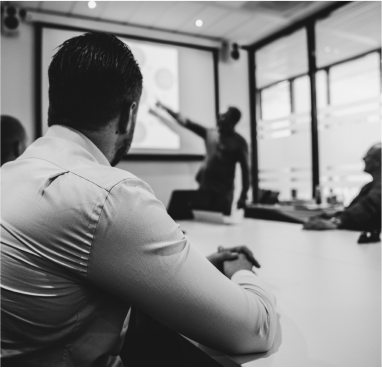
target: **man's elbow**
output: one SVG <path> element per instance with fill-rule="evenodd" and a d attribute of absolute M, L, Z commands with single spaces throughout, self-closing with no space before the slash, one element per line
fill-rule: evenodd
<path fill-rule="evenodd" d="M 272 348 L 275 338 L 276 332 L 276 328 L 275 323 L 271 321 L 272 325 L 268 324 L 263 328 L 258 331 L 248 331 L 239 337 L 235 337 L 232 342 L 227 352 L 231 354 L 244 354 L 263 353 L 268 351 Z"/>

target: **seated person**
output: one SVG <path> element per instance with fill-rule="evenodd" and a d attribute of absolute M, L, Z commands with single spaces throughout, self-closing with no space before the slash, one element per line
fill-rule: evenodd
<path fill-rule="evenodd" d="M 26 142 L 27 138 L 25 130 L 20 121 L 13 117 L 6 115 L 1 115 L 1 166 L 7 162 L 15 160 L 18 157 L 25 151 L 26 147 Z"/>
<path fill-rule="evenodd" d="M 208 346 L 229 353 L 243 354 L 267 351 L 272 346 L 276 330 L 276 317 L 274 296 L 251 269 L 260 266 L 246 247 L 237 247 L 216 253 L 205 259 L 167 213 L 165 207 L 155 196 L 150 186 L 129 172 L 114 167 L 128 151 L 132 141 L 142 89 L 142 76 L 138 65 L 127 45 L 110 34 L 87 33 L 65 41 L 59 48 L 49 66 L 49 91 L 48 130 L 44 137 L 37 139 L 18 159 L 2 167 L 1 258 L 1 357 L 3 366 L 121 366 L 120 352 L 128 325 L 131 306 L 170 329 Z"/>
<path fill-rule="evenodd" d="M 318 230 L 343 229 L 372 232 L 381 228 L 381 142 L 370 148 L 363 159 L 365 163 L 364 171 L 372 176 L 373 180 L 362 188 L 359 194 L 344 211 L 338 212 L 325 212 L 317 216 L 312 218 L 304 225 L 304 229 L 309 230 Z"/>
<path fill-rule="evenodd" d="M 237 208 L 245 208 L 250 178 L 249 174 L 248 151 L 248 146 L 246 141 L 235 129 L 241 117 L 241 112 L 235 107 L 229 107 L 226 112 L 220 115 L 218 119 L 216 128 L 207 128 L 184 117 L 158 101 L 156 106 L 166 111 L 182 126 L 204 139 L 206 148 L 206 154 L 204 162 L 197 173 L 196 180 L 199 184 L 199 189 L 209 193 L 210 198 L 209 209 L 212 211 L 218 211 L 228 216 L 231 214 L 231 208 L 234 197 L 234 184 L 236 164 L 239 163 L 241 167 L 242 177 L 242 190 L 237 204 Z"/>

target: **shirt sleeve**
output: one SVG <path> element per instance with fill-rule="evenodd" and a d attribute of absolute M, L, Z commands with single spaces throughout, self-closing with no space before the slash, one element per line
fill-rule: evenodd
<path fill-rule="evenodd" d="M 218 271 L 198 250 L 194 248 L 175 222 L 168 215 L 163 205 L 148 189 L 138 185 L 132 186 L 125 180 L 111 190 L 105 202 L 94 237 L 88 269 L 89 281 L 119 297 L 168 327 L 202 344 L 221 351 L 238 354 L 261 352 L 269 350 L 273 342 L 276 328 L 275 301 L 271 293 L 255 274 L 249 271 L 240 271 L 234 274 L 231 280 Z"/>
<path fill-rule="evenodd" d="M 350 206 L 343 211 L 340 215 L 341 223 L 340 228 L 345 229 L 370 231 L 375 229 L 372 228 L 380 226 L 381 216 L 381 184 L 379 183 L 371 188 L 368 194 L 355 199 Z"/>
<path fill-rule="evenodd" d="M 185 127 L 190 130 L 204 139 L 206 139 L 207 133 L 207 128 L 201 125 L 191 121 L 191 120 L 188 119 L 187 118 Z"/>

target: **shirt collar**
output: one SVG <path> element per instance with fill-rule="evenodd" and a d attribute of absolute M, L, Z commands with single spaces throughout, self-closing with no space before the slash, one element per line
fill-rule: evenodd
<path fill-rule="evenodd" d="M 99 164 L 107 166 L 111 166 L 109 162 L 106 157 L 92 141 L 80 132 L 72 128 L 66 126 L 60 125 L 53 125 L 46 131 L 45 137 L 54 137 L 64 139 L 70 141 L 79 145 L 91 154 L 96 160 Z"/>

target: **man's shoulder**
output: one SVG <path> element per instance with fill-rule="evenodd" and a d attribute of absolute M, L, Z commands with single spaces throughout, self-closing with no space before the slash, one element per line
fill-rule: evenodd
<path fill-rule="evenodd" d="M 234 136 L 237 141 L 241 144 L 245 146 L 247 146 L 247 142 L 245 138 L 240 134 L 236 131 L 235 132 Z"/>
<path fill-rule="evenodd" d="M 94 184 L 99 187 L 109 191 L 116 185 L 124 181 L 128 181 L 135 185 L 138 183 L 145 183 L 133 174 L 127 171 L 113 167 L 106 166 L 102 165 L 82 165 L 84 166 L 75 167 L 68 170 L 74 174 Z"/>

